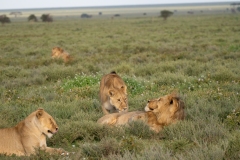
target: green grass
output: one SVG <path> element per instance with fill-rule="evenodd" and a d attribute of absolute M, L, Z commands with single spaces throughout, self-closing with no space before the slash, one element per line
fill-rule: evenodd
<path fill-rule="evenodd" d="M 9 24 L 0 27 L 0 84 L 0 128 L 14 126 L 37 108 L 42 107 L 55 118 L 60 128 L 58 133 L 46 141 L 50 147 L 61 147 L 76 154 L 69 155 L 69 159 L 139 159 L 173 159 L 239 159 L 239 149 L 240 143 L 239 139 L 240 73 L 240 61 L 238 18 L 240 14 L 230 15 L 205 15 L 177 16 L 172 16 L 166 22 L 159 18 L 116 18 L 112 21 L 108 19 L 103 19 L 57 20 L 49 24 L 40 22 L 30 23 L 22 21 Z M 128 88 L 129 110 L 143 110 L 148 100 L 156 98 L 177 91 L 183 99 L 186 105 L 186 120 L 167 127 L 158 134 L 154 133 L 141 123 L 134 123 L 127 127 L 118 128 L 98 125 L 96 121 L 103 115 L 98 95 L 101 76 L 115 70 L 125 81 Z M 59 45 L 72 55 L 73 61 L 65 64 L 62 60 L 51 60 L 51 48 Z M 60 159 L 62 156 L 52 156 L 40 151 L 36 156 L 17 158 L 12 156 L 10 159 Z M 9 157 L 1 155 L 0 159 L 9 159 Z"/>

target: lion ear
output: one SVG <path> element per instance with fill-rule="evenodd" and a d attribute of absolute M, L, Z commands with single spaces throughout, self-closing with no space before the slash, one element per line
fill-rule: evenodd
<path fill-rule="evenodd" d="M 108 93 L 110 97 L 114 96 L 114 94 L 115 94 L 113 90 L 109 90 Z"/>
<path fill-rule="evenodd" d="M 38 109 L 37 114 L 36 112 L 36 117 L 39 119 L 43 114 L 44 109 L 43 111 L 43 109 Z"/>
<path fill-rule="evenodd" d="M 174 99 L 175 99 L 174 95 L 169 95 L 168 98 L 170 104 L 173 104 Z"/>
<path fill-rule="evenodd" d="M 121 90 L 126 94 L 127 94 L 127 86 L 121 86 Z"/>

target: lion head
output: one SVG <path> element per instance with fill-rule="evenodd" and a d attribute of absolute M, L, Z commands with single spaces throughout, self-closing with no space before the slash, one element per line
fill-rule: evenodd
<path fill-rule="evenodd" d="M 58 47 L 53 47 L 52 50 L 52 58 L 56 58 L 60 56 L 64 51 L 62 48 Z"/>
<path fill-rule="evenodd" d="M 37 117 L 36 123 L 39 130 L 45 135 L 50 138 L 54 135 L 53 134 L 57 133 L 58 129 L 59 129 L 58 126 L 52 116 L 50 115 L 42 109 L 38 109 L 36 112 L 36 119 Z"/>
<path fill-rule="evenodd" d="M 175 122 L 179 120 L 183 120 L 185 116 L 184 108 L 185 108 L 184 102 L 183 102 L 177 94 L 173 93 L 159 98 L 148 101 L 148 102 L 145 108 L 145 111 L 149 112 L 153 112 L 156 115 L 158 123 L 164 126 Z"/>
<path fill-rule="evenodd" d="M 123 112 L 127 111 L 128 107 L 128 101 L 127 96 L 123 90 L 119 89 L 110 89 L 108 92 L 109 97 L 110 101 L 109 101 L 112 106 L 114 106 L 118 113 L 119 112 Z"/>
<path fill-rule="evenodd" d="M 55 59 L 55 58 L 58 59 L 60 58 L 64 60 L 64 62 L 68 62 L 73 59 L 72 58 L 70 55 L 68 55 L 70 54 L 62 49 L 63 48 L 57 47 L 53 47 L 52 50 L 52 58 Z"/>

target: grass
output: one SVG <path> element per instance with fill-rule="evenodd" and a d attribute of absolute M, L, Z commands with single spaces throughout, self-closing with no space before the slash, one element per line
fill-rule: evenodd
<path fill-rule="evenodd" d="M 0 110 L 0 127 L 10 127 L 15 125 L 36 109 L 42 107 L 55 118 L 60 128 L 58 133 L 46 141 L 50 147 L 60 147 L 71 152 L 76 152 L 68 159 L 157 159 L 210 159 L 239 159 L 239 136 L 240 62 L 239 32 L 238 25 L 239 14 L 232 15 L 228 14 L 214 15 L 171 16 L 166 22 L 159 18 L 116 18 L 112 21 L 108 19 L 62 20 L 47 24 L 39 22 L 35 23 L 19 22 L 8 24 L 0 27 L 0 82 L 0 98 L 2 103 Z M 143 110 L 148 100 L 168 94 L 174 91 L 178 91 L 186 104 L 186 120 L 165 128 L 162 132 L 157 134 L 152 132 L 143 123 L 134 123 L 129 127 L 123 127 L 117 128 L 99 125 L 95 122 L 103 115 L 98 95 L 101 76 L 115 70 L 127 84 L 130 110 Z M 55 46 L 60 46 L 70 53 L 74 60 L 65 64 L 62 60 L 51 60 L 51 48 Z M 1 155 L 0 159 L 61 159 L 61 156 L 52 156 L 40 151 L 37 155 L 29 157 L 8 157 Z"/>

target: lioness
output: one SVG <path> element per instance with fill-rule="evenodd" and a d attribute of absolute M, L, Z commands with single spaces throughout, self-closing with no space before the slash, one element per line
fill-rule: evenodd
<path fill-rule="evenodd" d="M 63 59 L 65 63 L 69 61 L 70 61 L 71 57 L 70 57 L 69 53 L 65 52 L 62 48 L 58 47 L 53 47 L 52 50 L 52 57 L 53 59 L 57 59 L 62 58 Z"/>
<path fill-rule="evenodd" d="M 104 114 L 107 114 L 117 112 L 127 112 L 128 110 L 127 88 L 127 87 L 122 79 L 117 75 L 115 71 L 114 71 L 109 74 L 103 76 L 100 83 L 100 92 L 99 94 L 101 102 L 101 106 Z"/>
<path fill-rule="evenodd" d="M 35 149 L 39 148 L 40 149 L 50 153 L 51 154 L 68 154 L 67 152 L 62 149 L 58 149 L 47 147 L 46 140 L 46 136 L 50 138 L 59 130 L 58 126 L 52 116 L 42 109 L 38 109 L 16 125 L 15 127 L 9 128 L 0 129 L 0 154 L 4 154 L 9 155 L 15 154 L 18 156 L 28 156 L 32 154 L 35 154 Z"/>
<path fill-rule="evenodd" d="M 149 100 L 145 108 L 145 111 L 136 111 L 125 113 L 118 113 L 106 115 L 100 118 L 97 122 L 100 124 L 105 124 L 118 126 L 119 125 L 124 125 L 136 120 L 143 120 L 150 128 L 156 132 L 158 132 L 163 129 L 163 127 L 184 119 L 185 115 L 184 110 L 184 102 L 175 93 L 171 93 L 173 94 L 166 95 L 157 99 Z"/>

